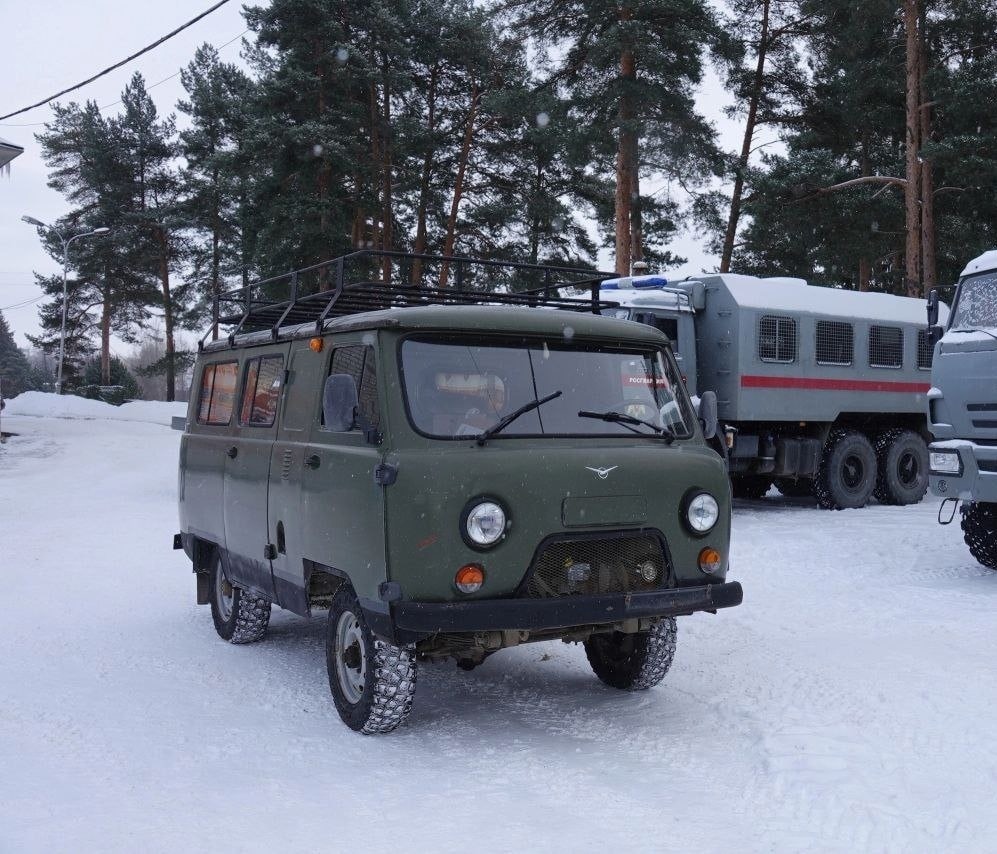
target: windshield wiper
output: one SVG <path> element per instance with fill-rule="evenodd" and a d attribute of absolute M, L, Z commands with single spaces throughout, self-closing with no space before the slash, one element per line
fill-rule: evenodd
<path fill-rule="evenodd" d="M 643 425 L 653 430 L 670 445 L 676 437 L 669 429 L 630 415 L 611 410 L 603 413 L 599 413 L 587 411 L 579 411 L 577 416 L 585 418 L 593 418 L 612 423 L 618 423 L 624 426 L 635 425 Z M 632 431 L 641 435 L 645 435 L 636 430 Z"/>
<path fill-rule="evenodd" d="M 948 331 L 955 333 L 982 333 L 991 337 L 997 340 L 997 335 L 984 329 L 980 328 L 960 327 L 962 328 L 955 328 Z"/>
<path fill-rule="evenodd" d="M 477 439 L 477 443 L 480 447 L 491 437 L 504 429 L 521 416 L 562 395 L 563 391 L 559 390 L 543 398 L 536 399 L 525 404 L 502 418 L 496 423 L 481 433 Z"/>

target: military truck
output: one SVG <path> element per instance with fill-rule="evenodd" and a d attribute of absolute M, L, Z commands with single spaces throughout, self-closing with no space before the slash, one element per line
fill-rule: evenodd
<path fill-rule="evenodd" d="M 548 639 L 581 642 L 595 675 L 615 689 L 648 689 L 665 677 L 676 648 L 676 616 L 739 605 L 742 587 L 727 580 L 731 498 L 723 460 L 705 442 L 716 430 L 715 399 L 705 395 L 697 417 L 663 333 L 600 314 L 615 304 L 600 299 L 599 278 L 588 271 L 364 251 L 233 292 L 219 300 L 233 330 L 222 340 L 201 343 L 179 459 L 180 532 L 173 543 L 193 562 L 199 604 L 210 604 L 215 628 L 224 640 L 242 644 L 264 638 L 273 604 L 300 615 L 328 608 L 326 646 L 329 685 L 338 712 L 348 726 L 365 733 L 390 732 L 410 713 L 418 662 L 451 659 L 470 669 L 501 648 Z M 591 292 L 583 299 L 557 297 L 556 288 L 566 278 Z M 457 287 L 443 288 L 423 282 L 447 267 Z M 546 284 L 540 297 L 515 292 L 538 279 Z"/>
<path fill-rule="evenodd" d="M 758 498 L 766 494 L 773 482 L 784 495 L 813 495 L 823 509 L 862 508 L 874 495 L 880 502 L 898 505 L 920 502 L 927 488 L 927 428 L 925 409 L 932 358 L 922 300 L 812 286 L 802 279 L 720 274 L 670 282 L 662 276 L 628 277 L 604 281 L 601 292 L 621 304 L 606 313 L 657 327 L 672 340 L 680 367 L 692 394 L 715 390 L 726 441 L 730 474 L 735 496 Z"/>
<path fill-rule="evenodd" d="M 936 340 L 931 389 L 928 394 L 929 418 L 935 439 L 930 446 L 930 484 L 933 494 L 961 503 L 961 525 L 965 541 L 974 558 L 991 569 L 997 569 L 997 382 L 997 251 L 988 251 L 969 263 L 961 274 L 948 324 L 940 323 L 938 291 L 931 291 L 928 303 L 928 321 Z"/>

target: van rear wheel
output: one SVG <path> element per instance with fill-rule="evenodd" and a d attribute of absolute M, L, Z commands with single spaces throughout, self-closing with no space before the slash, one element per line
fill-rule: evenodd
<path fill-rule="evenodd" d="M 327 621 L 326 652 L 328 678 L 333 699 L 342 720 L 352 729 L 367 734 L 391 732 L 403 722 L 410 713 L 415 691 L 417 671 L 414 648 L 394 646 L 375 637 L 366 622 L 355 593 L 349 584 L 343 583 L 334 597 Z"/>
<path fill-rule="evenodd" d="M 584 645 L 588 660 L 597 677 L 611 687 L 627 691 L 645 690 L 660 683 L 671 667 L 676 648 L 677 626 L 674 616 L 658 621 L 649 631 L 632 634 L 617 632 L 591 635 Z"/>
<path fill-rule="evenodd" d="M 261 640 L 267 632 L 271 611 L 270 601 L 231 584 L 225 576 L 220 555 L 216 552 L 210 572 L 210 602 L 213 621 L 217 632 L 221 638 L 235 644 L 244 644 Z"/>

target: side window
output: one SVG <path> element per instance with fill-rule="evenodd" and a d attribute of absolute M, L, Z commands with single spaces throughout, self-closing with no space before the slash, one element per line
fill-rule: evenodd
<path fill-rule="evenodd" d="M 792 318 L 779 316 L 764 316 L 759 319 L 758 332 L 758 358 L 764 362 L 790 363 L 796 361 L 797 345 L 796 322 Z"/>
<path fill-rule="evenodd" d="M 815 341 L 816 363 L 824 365 L 851 365 L 853 361 L 854 337 L 853 327 L 850 323 L 831 321 L 816 321 Z"/>
<path fill-rule="evenodd" d="M 917 368 L 923 370 L 930 370 L 932 366 L 933 356 L 933 349 L 930 343 L 927 329 L 918 329 L 917 354 Z"/>
<path fill-rule="evenodd" d="M 364 424 L 357 424 L 355 429 L 366 427 L 379 428 L 379 411 L 377 395 L 377 377 L 375 357 L 372 347 L 361 345 L 338 346 L 333 352 L 330 368 L 330 374 L 347 374 L 353 378 L 358 391 L 358 406 L 360 419 Z"/>
<path fill-rule="evenodd" d="M 214 426 L 224 426 L 230 422 L 234 404 L 237 375 L 237 362 L 226 362 L 207 365 L 203 368 L 199 395 L 197 423 Z"/>
<path fill-rule="evenodd" d="M 240 423 L 244 425 L 269 427 L 274 424 L 283 376 L 283 355 L 257 357 L 247 361 L 240 413 Z"/>
<path fill-rule="evenodd" d="M 874 367 L 899 368 L 903 366 L 903 330 L 899 327 L 874 325 L 869 328 L 869 366 Z"/>

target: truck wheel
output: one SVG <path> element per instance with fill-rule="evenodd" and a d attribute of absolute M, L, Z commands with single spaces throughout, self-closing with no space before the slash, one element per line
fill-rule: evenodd
<path fill-rule="evenodd" d="M 804 498 L 813 496 L 813 484 L 811 480 L 805 479 L 800 479 L 794 480 L 786 478 L 780 478 L 775 481 L 775 485 L 783 496 L 790 497 Z"/>
<path fill-rule="evenodd" d="M 973 557 L 981 564 L 991 569 L 997 569 L 997 504 L 981 502 L 966 502 L 961 507 L 961 526 L 965 541 Z"/>
<path fill-rule="evenodd" d="M 614 688 L 632 691 L 648 689 L 660 683 L 670 668 L 675 654 L 677 630 L 675 617 L 659 620 L 648 632 L 629 634 L 618 632 L 591 635 L 584 645 L 588 660 L 594 672 L 601 681 Z"/>
<path fill-rule="evenodd" d="M 210 602 L 213 620 L 217 632 L 221 638 L 235 644 L 251 643 L 262 639 L 265 635 L 268 627 L 271 611 L 270 601 L 231 584 L 225 577 L 220 556 L 216 551 L 210 574 Z"/>
<path fill-rule="evenodd" d="M 326 645 L 327 670 L 331 692 L 340 717 L 352 729 L 367 734 L 391 732 L 405 720 L 410 712 L 415 692 L 417 669 L 414 648 L 395 646 L 374 637 L 367 624 L 352 587 L 344 582 L 334 597 L 328 614 Z"/>
<path fill-rule="evenodd" d="M 731 481 L 733 497 L 747 499 L 761 499 L 767 494 L 772 482 L 767 476 L 759 475 L 731 475 Z"/>
<path fill-rule="evenodd" d="M 826 509 L 860 508 L 867 504 L 876 485 L 877 471 L 876 455 L 870 440 L 863 434 L 854 430 L 833 430 L 826 443 L 818 475 L 814 482 L 814 494 L 820 507 Z"/>
<path fill-rule="evenodd" d="M 877 440 L 875 448 L 878 462 L 878 476 L 874 495 L 882 504 L 905 505 L 919 503 L 926 492 L 928 484 L 928 452 L 926 443 L 918 433 L 909 430 L 895 429 L 883 433 Z"/>

